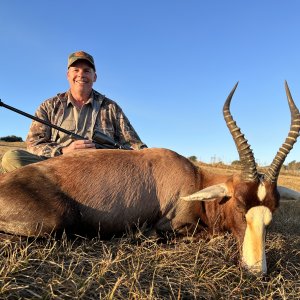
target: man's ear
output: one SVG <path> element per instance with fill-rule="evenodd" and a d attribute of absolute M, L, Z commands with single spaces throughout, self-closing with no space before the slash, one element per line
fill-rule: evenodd
<path fill-rule="evenodd" d="M 95 73 L 94 79 L 93 82 L 96 82 L 97 78 L 97 74 Z"/>

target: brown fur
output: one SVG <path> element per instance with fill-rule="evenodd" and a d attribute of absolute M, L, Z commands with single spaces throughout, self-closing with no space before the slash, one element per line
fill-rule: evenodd
<path fill-rule="evenodd" d="M 245 232 L 245 223 L 244 218 L 246 211 L 253 206 L 262 204 L 257 198 L 257 183 L 244 183 L 239 176 L 225 176 L 206 173 L 197 168 L 187 159 L 170 150 L 153 148 L 139 151 L 111 150 L 90 150 L 62 156 L 24 167 L 11 173 L 3 174 L 0 178 L 0 231 L 13 234 L 29 236 L 43 235 L 64 230 L 76 233 L 98 235 L 105 237 L 125 232 L 126 228 L 146 223 L 159 232 L 166 232 L 170 231 L 185 234 L 191 234 L 204 228 L 213 232 L 232 231 L 240 242 Z M 208 186 L 226 181 L 232 197 L 206 202 L 195 201 L 189 202 L 180 199 L 181 196 L 187 196 Z M 268 186 L 268 196 L 263 204 L 269 207 L 273 211 L 278 203 L 278 197 L 275 186 Z"/>

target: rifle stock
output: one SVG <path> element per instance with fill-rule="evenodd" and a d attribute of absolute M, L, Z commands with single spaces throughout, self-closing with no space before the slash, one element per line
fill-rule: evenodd
<path fill-rule="evenodd" d="M 86 139 L 88 139 L 87 138 L 67 130 L 37 117 L 29 114 L 18 109 L 8 105 L 1 101 L 1 98 L 0 100 L 0 106 L 15 112 L 24 116 L 31 119 L 48 126 L 59 131 L 69 135 L 71 139 L 79 140 Z M 116 142 L 110 137 L 103 133 L 99 131 L 94 131 L 92 139 L 93 143 L 95 143 L 97 149 L 120 149 L 131 150 L 131 148 L 126 146 L 124 146 Z"/>

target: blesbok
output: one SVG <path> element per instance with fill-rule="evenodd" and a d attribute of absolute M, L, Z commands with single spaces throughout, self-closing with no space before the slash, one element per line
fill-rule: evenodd
<path fill-rule="evenodd" d="M 291 126 L 287 138 L 264 175 L 258 173 L 253 153 L 247 141 L 230 114 L 230 102 L 237 86 L 236 84 L 224 104 L 223 113 L 227 125 L 235 142 L 242 166 L 241 173 L 230 176 L 216 175 L 197 167 L 186 158 L 170 150 L 152 148 L 138 151 L 118 150 L 87 150 L 65 155 L 27 166 L 0 176 L 0 231 L 7 233 L 26 236 L 41 236 L 63 231 L 80 234 L 87 233 L 107 237 L 124 232 L 131 226 L 147 224 L 159 233 L 173 232 L 180 235 L 193 234 L 204 230 L 218 232 L 230 231 L 236 237 L 241 250 L 241 261 L 251 272 L 267 272 L 265 253 L 265 237 L 266 227 L 271 221 L 273 213 L 278 206 L 280 197 L 277 188 L 277 181 L 281 166 L 297 139 L 300 128 L 300 116 L 286 83 L 286 91 L 291 114 Z"/>

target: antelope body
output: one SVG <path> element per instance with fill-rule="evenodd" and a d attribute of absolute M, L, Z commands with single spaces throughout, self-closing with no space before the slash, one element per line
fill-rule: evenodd
<path fill-rule="evenodd" d="M 170 150 L 153 148 L 137 151 L 115 150 L 87 150 L 65 155 L 27 166 L 12 172 L 0 176 L 0 231 L 12 234 L 28 236 L 41 236 L 65 230 L 72 233 L 98 235 L 106 237 L 125 232 L 128 227 L 146 223 L 159 233 L 172 232 L 185 235 L 191 235 L 204 230 L 219 232 L 229 231 L 233 233 L 240 246 L 242 263 L 253 272 L 267 272 L 264 246 L 266 227 L 271 221 L 273 213 L 278 206 L 280 197 L 277 187 L 277 178 L 284 160 L 296 141 L 300 128 L 300 116 L 286 84 L 286 88 L 292 119 L 291 127 L 288 136 L 265 175 L 258 174 L 252 151 L 246 140 L 232 118 L 229 108 L 236 85 L 226 100 L 223 111 L 225 120 L 236 144 L 242 166 L 242 174 L 230 176 L 217 175 L 198 168 L 187 159 Z"/>

